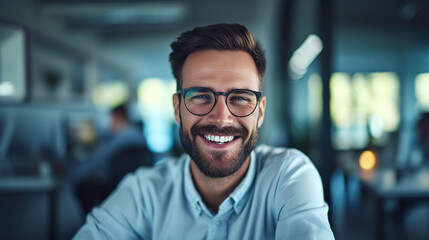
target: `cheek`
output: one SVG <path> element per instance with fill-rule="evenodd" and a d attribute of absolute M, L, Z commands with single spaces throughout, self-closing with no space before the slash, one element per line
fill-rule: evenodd
<path fill-rule="evenodd" d="M 187 109 L 183 107 L 181 110 L 181 123 L 182 127 L 186 130 L 190 130 L 194 125 L 198 123 L 198 117 L 193 115 L 187 111 Z"/>
<path fill-rule="evenodd" d="M 252 115 L 246 118 L 249 118 L 247 119 L 242 119 L 238 120 L 238 123 L 248 131 L 248 132 L 249 137 L 252 133 L 256 131 L 258 127 L 257 126 L 257 119 L 258 121 L 257 115 Z"/>

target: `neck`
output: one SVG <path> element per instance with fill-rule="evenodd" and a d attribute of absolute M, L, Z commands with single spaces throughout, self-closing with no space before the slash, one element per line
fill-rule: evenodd
<path fill-rule="evenodd" d="M 239 184 L 244 177 L 246 173 L 249 166 L 250 160 L 250 155 L 237 172 L 232 175 L 226 177 L 220 178 L 211 178 L 204 175 L 199 169 L 195 163 L 191 160 L 190 168 L 194 183 L 202 198 L 205 203 L 212 211 L 217 212 L 220 205 L 234 190 Z"/>

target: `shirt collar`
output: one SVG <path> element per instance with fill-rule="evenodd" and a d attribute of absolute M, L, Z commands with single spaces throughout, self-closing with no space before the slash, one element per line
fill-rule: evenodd
<path fill-rule="evenodd" d="M 185 194 L 191 206 L 191 210 L 194 216 L 194 217 L 198 217 L 201 214 L 202 210 L 202 199 L 200 195 L 196 189 L 194 184 L 192 178 L 190 170 L 190 157 L 191 156 L 187 155 L 182 157 L 186 158 L 185 159 L 184 169 L 184 182 Z"/>
<path fill-rule="evenodd" d="M 230 195 L 230 196 L 234 201 L 234 209 L 237 214 L 240 213 L 244 206 L 249 196 L 250 191 L 251 187 L 256 175 L 256 162 L 255 153 L 252 151 L 250 155 L 250 161 L 249 166 L 247 172 L 245 176 L 242 180 L 241 182 Z"/>
<path fill-rule="evenodd" d="M 252 151 L 250 155 L 250 161 L 249 166 L 247 172 L 245 176 L 241 182 L 224 202 L 229 200 L 229 197 L 233 202 L 233 207 L 236 214 L 241 212 L 249 196 L 250 191 L 251 187 L 256 175 L 256 160 L 255 153 Z M 199 193 L 196 189 L 193 181 L 190 169 L 190 159 L 189 155 L 183 156 L 185 159 L 184 169 L 184 174 L 185 194 L 187 198 L 191 205 L 191 210 L 193 213 L 194 217 L 198 217 L 202 212 L 205 205 Z"/>

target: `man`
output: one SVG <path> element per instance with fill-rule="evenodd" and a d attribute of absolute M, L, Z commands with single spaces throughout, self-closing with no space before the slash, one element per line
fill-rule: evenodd
<path fill-rule="evenodd" d="M 261 93 L 265 69 L 265 57 L 259 45 L 244 26 L 236 24 L 218 24 L 195 29 L 184 33 L 171 45 L 170 61 L 177 84 L 178 91 L 173 97 L 176 120 L 180 125 L 180 139 L 186 153 L 177 161 L 171 161 L 150 169 L 141 169 L 125 179 L 113 195 L 88 216 L 87 222 L 77 234 L 75 239 L 99 239 L 103 238 L 122 239 L 334 239 L 327 217 L 328 206 L 324 203 L 321 181 L 317 171 L 308 158 L 297 150 L 260 146 L 255 148 L 258 137 L 258 129 L 263 123 L 266 104 L 266 99 Z"/>

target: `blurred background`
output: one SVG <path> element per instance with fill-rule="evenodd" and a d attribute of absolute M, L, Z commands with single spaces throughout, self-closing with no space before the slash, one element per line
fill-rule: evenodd
<path fill-rule="evenodd" d="M 171 98 L 175 90 L 175 82 L 168 63 L 169 45 L 181 33 L 199 26 L 223 22 L 245 24 L 262 45 L 266 54 L 268 65 L 263 91 L 268 101 L 265 122 L 260 131 L 259 143 L 297 148 L 309 155 L 319 171 L 323 180 L 326 200 L 330 206 L 330 222 L 337 239 L 427 239 L 429 232 L 429 16 L 429 1 L 423 0 L 287 0 L 216 0 L 151 0 L 0 0 L 0 239 L 69 239 L 84 222 L 85 215 L 91 207 L 100 203 L 112 190 L 123 175 L 141 165 L 151 165 L 180 155 L 182 151 L 178 138 L 178 127 L 174 120 Z M 146 160 L 128 162 L 118 156 Z M 113 109 L 121 109 L 118 116 Z"/>

